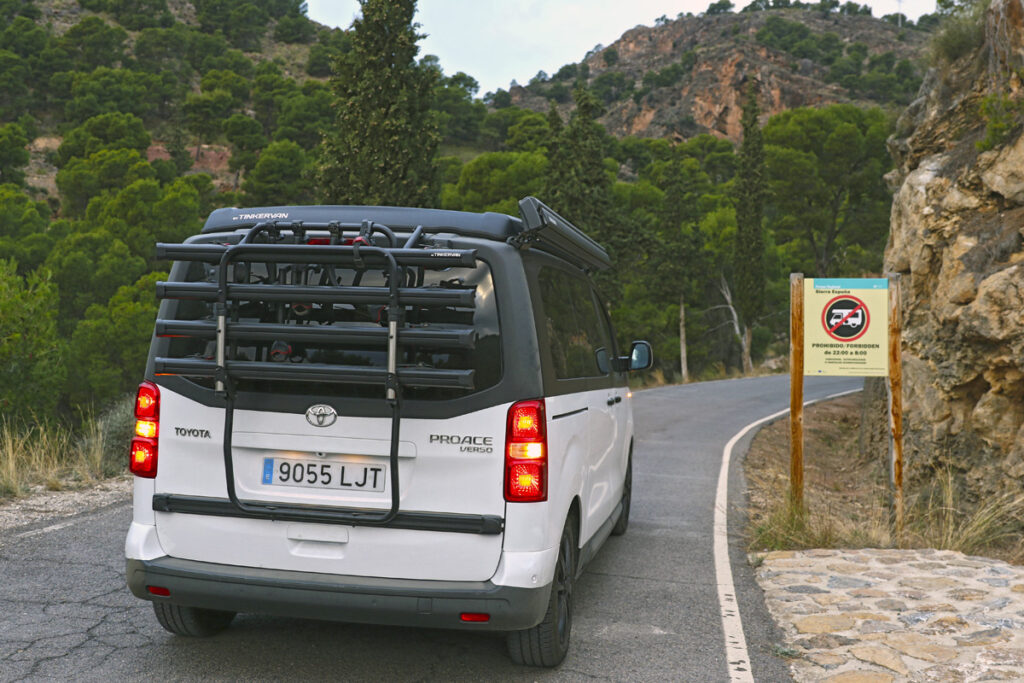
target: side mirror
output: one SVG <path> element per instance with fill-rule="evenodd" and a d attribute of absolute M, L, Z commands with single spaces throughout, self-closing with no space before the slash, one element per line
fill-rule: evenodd
<path fill-rule="evenodd" d="M 649 369 L 653 364 L 653 353 L 651 345 L 646 341 L 633 341 L 629 359 L 629 371 L 636 371 Z"/>

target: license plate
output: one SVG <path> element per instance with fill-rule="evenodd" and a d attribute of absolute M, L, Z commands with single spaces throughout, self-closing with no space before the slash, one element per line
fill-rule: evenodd
<path fill-rule="evenodd" d="M 347 462 L 328 462 L 282 458 L 263 458 L 262 484 L 267 485 L 292 486 L 312 488 L 383 492 L 387 475 L 387 467 L 383 465 L 364 465 Z"/>

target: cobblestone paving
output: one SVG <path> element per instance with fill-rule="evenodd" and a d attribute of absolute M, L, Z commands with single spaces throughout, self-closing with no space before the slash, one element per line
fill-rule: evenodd
<path fill-rule="evenodd" d="M 980 681 L 1024 681 L 1024 567 L 949 551 L 921 550 L 866 550 L 775 552 L 755 556 L 761 563 L 756 572 L 770 611 L 785 633 L 787 654 L 791 656 L 791 670 L 796 681 L 825 681 L 839 683 L 886 683 L 900 681 L 954 683 Z"/>

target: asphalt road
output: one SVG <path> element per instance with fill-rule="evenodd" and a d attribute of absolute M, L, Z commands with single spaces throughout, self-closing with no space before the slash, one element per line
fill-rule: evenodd
<path fill-rule="evenodd" d="M 493 635 L 344 624 L 240 615 L 228 631 L 208 640 L 173 637 L 159 627 L 148 604 L 131 597 L 124 584 L 123 540 L 131 515 L 127 502 L 65 520 L 0 532 L 0 681 L 41 680 L 383 680 L 394 681 L 485 680 L 493 681 L 576 680 L 727 681 L 728 675 L 712 554 L 712 516 L 723 446 L 736 433 L 755 420 L 789 406 L 788 377 L 776 376 L 659 388 L 634 394 L 638 441 L 635 448 L 634 499 L 629 532 L 623 537 L 611 538 L 578 583 L 572 650 L 561 667 L 552 671 L 516 667 L 506 658 L 503 638 Z M 733 573 L 755 681 L 789 681 L 786 664 L 772 653 L 779 639 L 746 561 L 737 530 L 742 528 L 740 457 L 749 443 L 749 436 L 736 448 L 731 467 L 729 527 Z M 861 379 L 809 378 L 804 385 L 807 400 L 860 387 Z"/>

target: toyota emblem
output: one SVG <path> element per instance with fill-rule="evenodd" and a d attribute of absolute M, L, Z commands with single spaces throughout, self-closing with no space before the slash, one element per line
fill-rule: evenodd
<path fill-rule="evenodd" d="M 312 426 L 321 427 L 327 427 L 333 425 L 337 419 L 337 412 L 332 406 L 324 404 L 315 404 L 307 409 L 305 413 L 306 419 Z"/>

